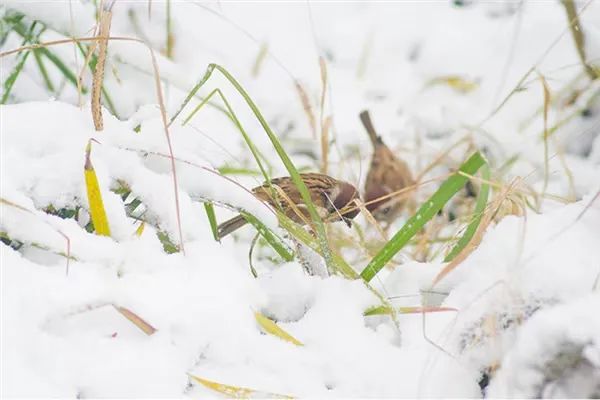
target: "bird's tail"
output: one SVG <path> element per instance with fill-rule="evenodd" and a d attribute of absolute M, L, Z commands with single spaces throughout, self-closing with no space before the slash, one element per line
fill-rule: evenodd
<path fill-rule="evenodd" d="M 380 136 L 378 136 L 373 125 L 370 115 L 368 110 L 363 110 L 359 115 L 359 116 L 364 127 L 367 132 L 372 143 L 375 148 L 378 145 L 382 144 L 382 140 Z"/>
<path fill-rule="evenodd" d="M 218 234 L 219 240 L 231 233 L 245 225 L 247 222 L 241 214 L 222 223 L 218 227 Z"/>

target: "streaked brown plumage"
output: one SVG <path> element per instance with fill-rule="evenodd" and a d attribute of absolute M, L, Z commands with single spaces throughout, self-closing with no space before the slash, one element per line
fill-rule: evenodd
<path fill-rule="evenodd" d="M 357 189 L 350 184 L 320 173 L 305 173 L 300 175 L 311 195 L 311 199 L 321 217 L 331 222 L 342 219 L 347 223 L 358 214 L 359 210 L 354 205 L 354 200 L 359 198 Z M 275 208 L 283 210 L 286 216 L 298 223 L 302 223 L 306 220 L 310 221 L 310 216 L 300 193 L 290 177 L 279 177 L 271 180 L 271 185 L 279 187 L 289 199 L 289 201 L 275 190 L 275 196 L 267 183 L 252 189 L 255 196 Z M 247 221 L 239 215 L 219 225 L 218 232 L 220 239 L 245 225 Z M 290 205 L 290 200 L 304 217 L 299 216 L 297 212 Z"/>
<path fill-rule="evenodd" d="M 377 134 L 372 123 L 369 112 L 366 110 L 360 113 L 360 118 L 368 134 L 374 149 L 370 165 L 365 184 L 365 193 L 364 198 L 367 208 L 378 221 L 390 223 L 396 218 L 406 203 L 406 194 L 402 194 L 379 200 L 382 197 L 400 190 L 415 183 L 408 165 L 402 160 L 393 154 L 390 149 Z"/>

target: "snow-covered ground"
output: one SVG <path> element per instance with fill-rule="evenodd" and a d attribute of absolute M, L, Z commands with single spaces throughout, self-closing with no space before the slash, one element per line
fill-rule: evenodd
<path fill-rule="evenodd" d="M 281 262 L 267 246 L 258 245 L 252 257 L 259 277 L 252 276 L 247 254 L 254 234 L 252 226 L 215 243 L 201 199 L 246 209 L 277 231 L 274 214 L 244 189 L 263 183 L 237 127 L 218 108 L 206 106 L 186 125 L 181 124 L 194 107 L 190 104 L 169 129 L 177 170 L 179 210 L 185 252 L 166 252 L 157 233 L 178 245 L 179 236 L 169 152 L 157 99 L 151 55 L 142 43 L 110 41 L 104 84 L 119 118 L 104 109 L 104 132 L 95 132 L 87 94 L 80 108 L 77 90 L 52 63 L 45 64 L 57 91 L 50 94 L 33 56 L 27 61 L 0 113 L 1 351 L 1 393 L 3 397 L 217 397 L 222 395 L 192 380 L 190 375 L 227 385 L 298 397 L 600 397 L 600 79 L 592 83 L 583 71 L 560 1 L 486 2 L 208 2 L 174 1 L 170 4 L 173 41 L 172 58 L 164 56 L 167 3 L 115 1 L 111 35 L 147 39 L 155 50 L 168 114 L 172 116 L 211 62 L 227 69 L 251 95 L 299 169 L 319 170 L 321 146 L 318 132 L 315 138 L 294 82 L 302 84 L 319 119 L 322 88 L 319 55 L 327 66 L 327 90 L 322 115 L 332 117 L 330 174 L 362 186 L 370 157 L 370 145 L 357 114 L 368 107 L 383 139 L 409 164 L 416 176 L 448 149 L 448 155 L 424 174 L 416 201 L 424 201 L 441 182 L 433 179 L 454 170 L 477 147 L 489 159 L 495 195 L 520 176 L 510 205 L 492 221 L 479 247 L 432 290 L 431 283 L 444 266 L 443 253 L 450 244 L 432 244 L 425 256 L 408 246 L 372 282 L 375 289 L 398 306 L 440 305 L 457 311 L 365 317 L 362 313 L 381 302 L 361 280 L 307 275 L 299 261 Z M 95 23 L 93 1 L 6 1 L 0 10 L 3 18 L 16 10 L 25 14 L 27 27 L 36 18 L 48 26 L 39 41 L 90 36 Z M 247 103 L 217 71 L 199 94 L 220 88 L 275 176 L 287 173 Z M 85 151 L 91 138 L 91 160 L 97 175 L 112 234 L 109 238 L 87 232 L 89 206 L 84 175 Z M 577 2 L 590 64 L 600 60 L 600 1 Z M 304 344 L 299 347 L 261 331 L 254 316 L 258 310 Z M 78 72 L 84 60 L 69 43 L 47 48 Z M 370 258 L 366 247 L 342 247 L 344 258 L 360 273 Z M 549 88 L 548 125 L 548 174 L 546 179 L 544 140 L 544 80 Z M 156 330 L 149 336 L 118 312 L 126 308 Z M 14 72 L 18 56 L 0 57 L 2 83 Z M 373 246 L 378 244 L 378 234 L 361 215 L 355 220 Z M 455 236 L 462 225 L 439 217 L 432 223 L 448 225 L 441 236 Z M 0 48 L 2 53 L 21 46 L 22 38 L 12 31 Z M 125 210 L 134 197 L 142 202 L 135 215 L 147 221 L 144 227 Z M 357 234 L 340 225 L 332 234 L 358 244 Z M 229 208 L 215 207 L 219 222 L 235 214 Z M 60 218 L 54 210 L 78 210 L 77 218 Z M 404 214 L 390 228 L 392 235 L 408 219 Z M 244 174 L 218 175 L 224 168 L 244 170 Z M 90 73 L 84 73 L 82 85 L 91 88 Z M 469 203 L 453 212 L 473 212 Z M 497 112 L 497 106 L 518 87 Z M 122 190 L 132 191 L 125 202 Z"/>

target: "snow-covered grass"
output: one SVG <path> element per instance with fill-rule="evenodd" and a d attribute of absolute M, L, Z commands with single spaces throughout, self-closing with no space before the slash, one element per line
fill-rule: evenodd
<path fill-rule="evenodd" d="M 600 79 L 591 80 L 581 63 L 561 2 L 425 2 L 363 3 L 115 2 L 111 36 L 142 39 L 155 51 L 155 66 L 144 43 L 120 40 L 109 41 L 104 82 L 104 131 L 95 131 L 89 103 L 92 77 L 82 58 L 91 42 L 63 43 L 33 50 L 21 65 L 25 52 L 4 54 L 25 44 L 94 36 L 95 2 L 6 1 L 0 9 L 4 30 L 0 39 L 2 95 L 7 104 L 0 106 L 1 362 L 2 397 L 219 397 L 227 387 L 202 384 L 190 376 L 256 392 L 236 392 L 243 397 L 600 397 L 600 199 Z M 370 280 L 306 274 L 305 267 L 325 271 L 323 259 L 299 242 L 300 232 L 279 227 L 277 215 L 248 192 L 264 180 L 241 129 L 260 153 L 268 176 L 290 175 L 282 159 L 289 155 L 294 169 L 315 171 L 322 167 L 322 148 L 328 149 L 328 173 L 363 187 L 371 150 L 357 115 L 368 107 L 385 142 L 410 165 L 420 184 L 413 200 L 418 207 L 476 150 L 486 157 L 490 178 L 470 177 L 470 187 L 459 192 Z M 341 223 L 327 227 L 327 239 L 337 258 L 357 276 L 411 215 L 409 209 L 382 235 L 365 215 L 358 216 L 351 231 Z M 255 230 L 250 226 L 217 243 L 202 201 L 212 201 L 219 222 L 243 210 L 253 215 L 295 253 L 292 261 L 284 261 L 262 238 L 250 253 Z M 177 174 L 178 208 L 162 111 L 171 119 L 212 62 L 224 67 L 244 87 L 283 146 L 277 149 L 239 91 L 222 75 L 215 73 L 168 128 Z M 577 2 L 588 64 L 597 67 L 600 54 L 600 2 Z M 486 185 L 491 193 L 471 245 L 439 282 L 432 285 L 449 264 L 443 261 L 475 214 L 475 194 Z M 109 237 L 95 234 L 83 171 L 88 144 L 110 229 Z M 254 316 L 259 311 L 303 344 L 299 346 L 264 332 Z M 184 125 L 192 110 L 217 87 L 239 120 L 233 123 L 221 98 L 216 95 Z M 363 315 L 381 306 L 398 308 L 391 314 Z M 160 79 L 165 111 L 159 107 L 155 79 Z M 331 117 L 327 145 L 323 147 L 321 134 Z M 82 94 L 73 79 L 82 73 Z M 406 310 L 438 310 L 442 312 L 410 313 Z M 26 40 L 18 32 L 31 29 Z"/>

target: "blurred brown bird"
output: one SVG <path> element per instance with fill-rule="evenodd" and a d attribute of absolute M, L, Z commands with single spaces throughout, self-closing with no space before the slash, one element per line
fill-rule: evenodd
<path fill-rule="evenodd" d="M 377 134 L 375 130 L 368 111 L 366 110 L 360 113 L 360 118 L 368 134 L 374 148 L 369 170 L 367 176 L 365 184 L 365 194 L 364 199 L 366 204 L 366 208 L 371 212 L 377 221 L 389 223 L 395 219 L 406 204 L 407 194 L 402 193 L 398 195 L 380 199 L 385 196 L 398 191 L 404 188 L 415 184 L 411 171 L 406 162 L 395 156 L 390 149 Z"/>
<path fill-rule="evenodd" d="M 308 189 L 313 203 L 319 215 L 328 222 L 343 220 L 349 225 L 351 220 L 358 214 L 359 209 L 353 205 L 354 200 L 359 198 L 357 189 L 352 184 L 338 180 L 327 175 L 316 173 L 305 173 L 300 175 Z M 290 177 L 279 177 L 271 180 L 271 185 L 279 187 L 285 196 L 279 194 L 277 190 L 273 191 L 266 183 L 261 186 L 252 189 L 253 194 L 262 201 L 277 209 L 281 209 L 287 217 L 298 223 L 303 224 L 306 220 L 310 221 L 308 210 L 300 193 Z M 218 226 L 218 234 L 221 239 L 248 223 L 241 214 L 229 220 L 224 222 Z M 296 209 L 302 214 L 302 218 L 290 204 L 290 202 L 294 204 Z M 284 197 L 288 196 L 289 200 Z"/>

